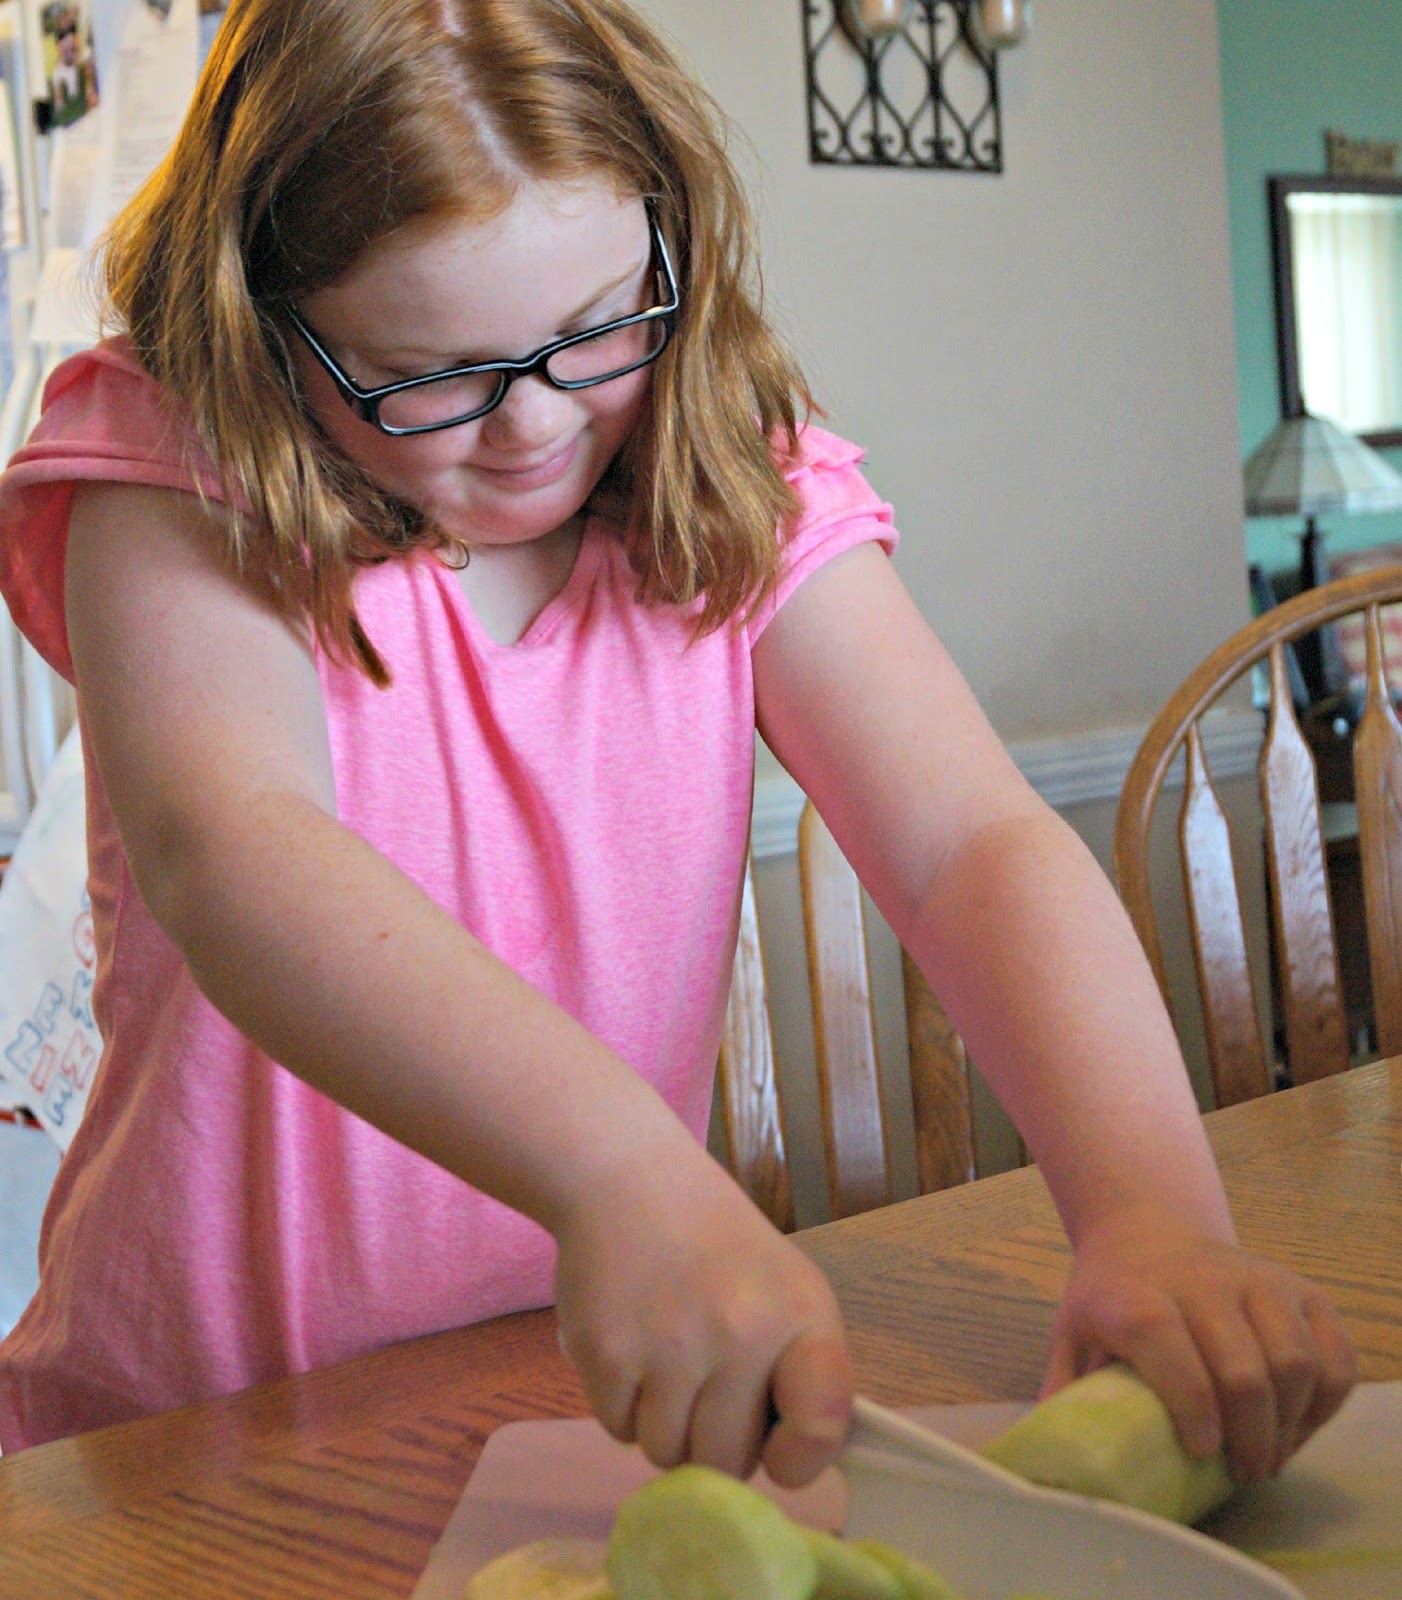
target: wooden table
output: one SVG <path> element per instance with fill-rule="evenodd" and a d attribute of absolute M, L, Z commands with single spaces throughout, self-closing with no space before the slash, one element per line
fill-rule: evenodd
<path fill-rule="evenodd" d="M 344 1365 L 171 1414 L 35 1448 L 0 1462 L 0 1596 L 5 1600 L 167 1600 L 354 1600 L 409 1595 L 490 1431 L 505 1420 L 582 1414 L 580 1389 L 556 1349 L 550 1314 L 532 1313 L 395 1347 Z M 1052 1315 L 1069 1264 L 1066 1244 L 1040 1180 L 1031 1170 L 1014 1172 L 805 1233 L 798 1240 L 829 1273 L 847 1314 L 861 1384 L 876 1397 L 898 1405 L 1030 1397 L 1036 1389 Z M 1207 1119 L 1245 1241 L 1327 1284 L 1347 1317 L 1368 1379 L 1402 1379 L 1402 1058 L 1212 1115 Z"/>

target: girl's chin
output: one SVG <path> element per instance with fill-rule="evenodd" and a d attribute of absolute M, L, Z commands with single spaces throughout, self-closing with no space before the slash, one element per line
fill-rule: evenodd
<path fill-rule="evenodd" d="M 465 500 L 428 506 L 428 514 L 446 531 L 469 542 L 498 543 L 524 543 L 554 532 L 582 510 L 594 485 L 560 483 L 534 493 L 484 491 L 479 485 L 470 502 Z"/>
<path fill-rule="evenodd" d="M 571 499 L 558 507 L 532 508 L 532 514 L 524 515 L 524 508 L 506 507 L 497 515 L 492 508 L 476 507 L 470 512 L 459 510 L 431 514 L 437 525 L 450 535 L 470 545 L 517 545 L 529 543 L 555 533 L 582 508 Z"/>

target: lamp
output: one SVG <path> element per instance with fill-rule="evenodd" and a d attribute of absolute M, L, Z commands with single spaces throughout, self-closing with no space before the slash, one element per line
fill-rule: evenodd
<path fill-rule="evenodd" d="M 1334 511 L 1357 513 L 1402 510 L 1402 475 L 1384 457 L 1353 435 L 1324 418 L 1304 413 L 1283 419 L 1250 456 L 1244 466 L 1245 509 L 1248 516 L 1304 514 L 1306 524 L 1301 536 L 1300 589 L 1315 587 L 1323 578 L 1321 539 L 1314 519 L 1319 514 Z M 1312 691 L 1318 694 L 1328 673 L 1324 660 L 1304 659 L 1312 653 L 1305 649 L 1301 661 Z M 1332 649 L 1332 641 L 1327 631 L 1321 649 Z"/>
<path fill-rule="evenodd" d="M 1305 555 L 1317 563 L 1318 539 L 1314 516 L 1328 511 L 1379 512 L 1402 509 L 1402 475 L 1375 450 L 1327 419 L 1306 413 L 1284 419 L 1248 459 L 1244 468 L 1245 504 L 1247 516 L 1305 514 Z M 1319 578 L 1316 570 L 1310 576 L 1311 584 Z"/>

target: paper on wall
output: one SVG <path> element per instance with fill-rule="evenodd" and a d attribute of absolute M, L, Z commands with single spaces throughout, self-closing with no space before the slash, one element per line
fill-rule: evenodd
<path fill-rule="evenodd" d="M 185 117 L 197 81 L 200 39 L 197 0 L 174 0 L 166 16 L 145 3 L 132 5 L 125 19 L 103 105 L 110 106 L 114 124 L 112 137 L 103 141 L 103 157 L 88 223 L 89 241 L 94 240 L 142 186 L 168 152 Z"/>
<path fill-rule="evenodd" d="M 173 0 L 168 16 L 142 2 L 128 7 L 100 103 L 77 123 L 54 131 L 50 175 L 49 247 L 36 293 L 32 338 L 37 344 L 88 345 L 101 336 L 98 312 L 101 300 L 93 249 L 108 226 L 165 157 L 183 121 L 197 78 L 200 40 L 197 0 Z"/>
<path fill-rule="evenodd" d="M 101 335 L 98 309 L 101 302 L 101 289 L 96 274 L 96 266 L 90 252 L 70 248 L 50 250 L 46 255 L 35 291 L 30 337 L 36 345 L 85 346 L 94 343 Z"/>
<path fill-rule="evenodd" d="M 103 158 L 107 109 L 104 103 L 70 127 L 55 129 L 51 137 L 48 210 L 44 224 L 46 249 L 35 293 L 30 336 L 34 343 L 73 346 L 89 345 L 99 337 L 97 322 L 98 293 L 88 245 L 90 221 Z"/>
<path fill-rule="evenodd" d="M 51 249 L 70 250 L 83 248 L 93 237 L 91 222 L 104 156 L 108 123 L 104 108 L 100 106 L 70 127 L 55 129 L 51 137 L 48 208 L 45 226 L 45 243 Z"/>

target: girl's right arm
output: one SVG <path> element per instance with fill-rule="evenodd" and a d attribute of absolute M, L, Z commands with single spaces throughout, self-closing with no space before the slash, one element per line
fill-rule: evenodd
<path fill-rule="evenodd" d="M 336 820 L 334 780 L 320 689 L 307 630 L 283 617 L 228 560 L 219 513 L 176 491 L 105 485 L 79 489 L 72 510 L 66 574 L 70 642 L 86 734 L 139 891 L 211 1002 L 269 1056 L 378 1128 L 543 1225 L 557 1238 L 560 1332 L 596 1412 L 617 1438 L 636 1439 L 659 1466 L 693 1458 L 740 1472 L 762 1459 L 780 1481 L 806 1482 L 838 1452 L 850 1412 L 851 1376 L 834 1299 L 819 1271 L 768 1224 L 643 1079 L 570 1017 L 519 978 L 372 847 Z M 782 1419 L 764 1442 L 770 1403 Z"/>

